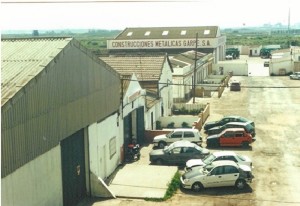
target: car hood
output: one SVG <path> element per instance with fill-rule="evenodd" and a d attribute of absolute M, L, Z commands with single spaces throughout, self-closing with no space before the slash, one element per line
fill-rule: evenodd
<path fill-rule="evenodd" d="M 241 169 L 246 172 L 251 172 L 251 168 L 249 166 L 245 165 L 239 165 L 240 169 Z"/>
<path fill-rule="evenodd" d="M 189 168 L 196 166 L 203 166 L 204 164 L 204 162 L 200 159 L 190 159 L 192 160 L 188 160 L 186 163 L 186 167 Z"/>
<path fill-rule="evenodd" d="M 208 149 L 204 148 L 202 148 L 202 154 L 207 155 L 211 154 L 210 153 L 210 151 Z"/>
<path fill-rule="evenodd" d="M 192 178 L 196 176 L 198 177 L 205 176 L 202 171 L 202 167 L 201 166 L 197 167 L 191 168 L 193 169 L 185 173 L 184 173 L 183 177 L 184 175 L 184 179 L 188 179 Z"/>
<path fill-rule="evenodd" d="M 150 156 L 163 155 L 164 153 L 163 149 L 155 149 L 157 150 L 153 150 L 150 152 Z"/>
<path fill-rule="evenodd" d="M 214 125 L 218 123 L 218 121 L 210 121 L 212 122 L 207 122 L 205 125 L 205 126 L 209 126 Z"/>
<path fill-rule="evenodd" d="M 166 134 L 162 134 L 162 135 L 155 136 L 153 140 L 155 142 L 159 142 L 161 140 L 166 139 Z"/>
<path fill-rule="evenodd" d="M 207 137 L 207 141 L 209 139 L 215 139 L 219 138 L 219 135 L 217 134 L 213 135 L 211 135 Z"/>
<path fill-rule="evenodd" d="M 223 126 L 216 126 L 211 128 L 207 131 L 216 130 L 217 130 L 221 128 Z"/>

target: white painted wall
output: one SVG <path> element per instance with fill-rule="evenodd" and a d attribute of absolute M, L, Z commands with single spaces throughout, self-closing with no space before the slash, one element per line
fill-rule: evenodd
<path fill-rule="evenodd" d="M 173 103 L 173 96 L 172 85 L 169 84 L 172 82 L 172 71 L 169 64 L 168 65 L 167 59 L 164 63 L 162 71 L 160 78 L 159 83 L 160 96 L 162 97 L 162 104 L 164 109 L 164 113 L 163 116 L 166 116 L 171 115 L 171 111 Z"/>
<path fill-rule="evenodd" d="M 247 76 L 248 74 L 248 64 L 246 61 L 242 60 L 237 60 L 233 61 L 227 60 L 229 61 L 221 61 L 216 64 L 213 64 L 213 71 L 216 72 L 217 75 L 219 71 L 220 66 L 221 67 L 223 67 L 224 75 L 225 75 L 229 72 L 233 72 L 233 75 L 238 76 Z"/>
<path fill-rule="evenodd" d="M 145 95 L 136 77 L 133 73 L 131 81 L 129 85 L 125 94 L 122 95 L 124 95 L 123 100 L 123 117 L 127 116 L 130 113 L 138 108 L 142 106 L 145 106 Z M 139 92 L 139 95 L 133 101 L 133 108 L 132 105 L 132 101 L 129 101 L 128 98 L 129 97 L 136 93 L 137 92 Z M 122 112 L 122 109 L 121 110 Z"/>
<path fill-rule="evenodd" d="M 62 184 L 61 161 L 61 153 L 60 144 L 54 148 L 21 167 L 14 172 L 4 178 L 1 179 L 1 205 L 6 206 L 52 206 L 59 206 L 63 205 Z"/>
<path fill-rule="evenodd" d="M 88 127 L 89 148 L 90 166 L 91 177 L 99 177 L 102 179 L 104 179 L 111 175 L 120 163 L 121 159 L 120 151 L 123 144 L 123 137 L 124 136 L 120 135 L 123 128 L 121 126 L 117 127 L 117 123 L 118 115 L 114 114 L 99 123 L 94 123 Z M 116 136 L 116 143 L 115 148 L 116 152 L 112 157 L 110 154 L 110 140 Z M 92 195 L 97 196 L 99 191 L 94 191 L 93 188 L 97 188 L 95 184 L 97 184 L 97 180 L 91 180 Z M 119 125 L 123 125 L 120 122 Z"/>

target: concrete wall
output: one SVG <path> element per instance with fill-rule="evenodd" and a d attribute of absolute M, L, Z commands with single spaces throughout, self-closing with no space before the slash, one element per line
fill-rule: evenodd
<path fill-rule="evenodd" d="M 233 72 L 233 75 L 238 76 L 248 76 L 248 65 L 246 61 L 242 60 L 238 60 L 233 62 L 232 64 L 230 60 L 226 61 L 221 61 L 216 64 L 213 65 L 213 73 L 218 73 L 220 67 L 223 67 L 224 74 L 228 74 L 229 72 Z"/>
<path fill-rule="evenodd" d="M 277 75 L 284 75 L 290 72 L 294 72 L 293 71 L 294 64 L 293 61 L 291 61 L 290 57 L 284 57 L 286 58 L 272 59 L 270 62 L 269 69 L 270 67 L 270 74 Z"/>
<path fill-rule="evenodd" d="M 159 82 L 160 97 L 162 98 L 163 114 L 163 116 L 167 116 L 171 114 L 171 111 L 173 103 L 173 94 L 172 89 L 173 89 L 172 85 L 166 84 L 167 83 L 171 83 L 172 81 L 172 71 L 167 61 L 165 61 L 163 67 Z"/>
<path fill-rule="evenodd" d="M 89 152 L 90 162 L 91 184 L 91 192 L 92 196 L 101 196 L 102 192 L 98 190 L 98 186 L 99 182 L 98 178 L 104 179 L 111 175 L 120 163 L 121 161 L 121 153 L 123 142 L 123 137 L 121 134 L 123 129 L 121 126 L 117 127 L 117 114 L 114 114 L 99 123 L 94 123 L 88 127 L 89 141 Z M 116 150 L 114 154 L 110 154 L 112 150 Z M 115 139 L 115 145 L 110 143 Z M 124 125 L 121 121 L 118 125 Z"/>
<path fill-rule="evenodd" d="M 1 179 L 1 205 L 10 206 L 54 206 L 52 205 L 59 206 L 63 205 L 62 184 L 61 161 L 61 155 L 60 144 L 47 152 L 31 161 L 6 177 Z"/>

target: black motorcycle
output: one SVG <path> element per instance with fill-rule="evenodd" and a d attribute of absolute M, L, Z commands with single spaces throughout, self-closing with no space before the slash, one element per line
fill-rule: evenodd
<path fill-rule="evenodd" d="M 126 152 L 126 161 L 130 162 L 139 160 L 140 158 L 140 148 L 139 144 L 128 144 Z"/>

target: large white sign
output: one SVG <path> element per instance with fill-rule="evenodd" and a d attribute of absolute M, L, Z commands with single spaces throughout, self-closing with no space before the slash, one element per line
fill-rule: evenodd
<path fill-rule="evenodd" d="M 108 40 L 107 43 L 107 49 L 158 49 L 179 48 L 195 48 L 196 46 L 196 39 L 146 39 L 142 40 L 140 39 L 138 40 Z M 225 37 L 220 37 L 218 38 L 211 38 L 203 39 L 205 38 L 198 39 L 197 43 L 197 47 L 200 48 L 215 48 L 225 43 Z"/>

